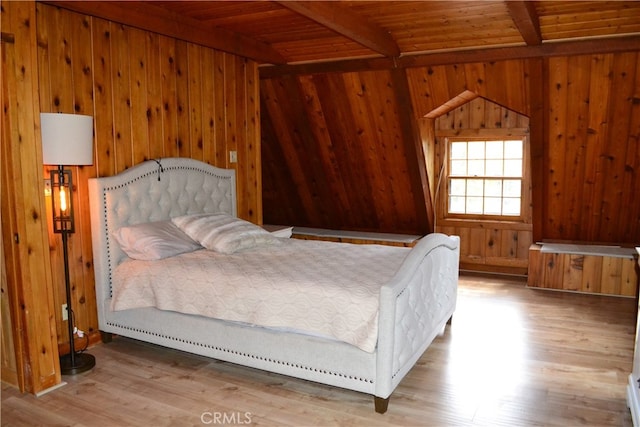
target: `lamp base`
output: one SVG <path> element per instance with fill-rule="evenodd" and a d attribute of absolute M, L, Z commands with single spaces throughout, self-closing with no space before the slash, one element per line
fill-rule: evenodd
<path fill-rule="evenodd" d="M 85 372 L 91 369 L 95 366 L 95 358 L 93 355 L 85 353 L 76 353 L 74 356 L 74 364 L 71 363 L 71 355 L 69 354 L 61 356 L 60 359 L 61 375 L 74 375 Z"/>

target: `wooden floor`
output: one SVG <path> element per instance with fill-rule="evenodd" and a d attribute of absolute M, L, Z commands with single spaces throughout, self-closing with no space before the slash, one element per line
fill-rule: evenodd
<path fill-rule="evenodd" d="M 636 302 L 632 299 L 592 296 L 526 289 L 523 282 L 465 276 L 461 279 L 457 311 L 444 336 L 437 339 L 392 395 L 387 414 L 374 413 L 372 398 L 362 394 L 259 371 L 117 337 L 111 344 L 94 346 L 89 352 L 97 357 L 97 366 L 91 372 L 73 377 L 62 377 L 68 384 L 43 396 L 21 395 L 13 388 L 2 385 L 2 426 L 62 425 L 118 426 L 258 425 L 263 426 L 465 426 L 554 426 L 592 425 L 629 426 L 632 420 L 625 401 L 625 387 L 631 367 L 635 330 Z"/>

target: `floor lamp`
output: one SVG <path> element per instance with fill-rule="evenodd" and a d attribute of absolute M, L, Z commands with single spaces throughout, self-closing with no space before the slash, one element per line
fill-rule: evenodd
<path fill-rule="evenodd" d="M 73 375 L 87 371 L 95 366 L 95 357 L 83 352 L 76 352 L 74 344 L 75 321 L 73 316 L 69 270 L 68 247 L 68 238 L 70 234 L 75 232 L 75 227 L 72 194 L 73 187 L 71 169 L 64 169 L 64 165 L 93 165 L 93 120 L 92 116 L 56 113 L 41 113 L 41 125 L 43 156 L 43 164 L 48 165 L 57 165 L 57 169 L 50 170 L 51 194 L 51 199 L 53 218 L 53 233 L 61 234 L 63 246 L 68 328 L 70 347 L 70 353 L 60 357 L 61 375 Z"/>

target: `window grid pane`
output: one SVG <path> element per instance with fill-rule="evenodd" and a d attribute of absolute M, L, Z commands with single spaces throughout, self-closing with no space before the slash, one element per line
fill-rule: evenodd
<path fill-rule="evenodd" d="M 466 180 L 464 179 L 451 179 L 450 183 L 449 190 L 450 195 L 455 196 L 464 196 L 466 193 Z"/>
<path fill-rule="evenodd" d="M 465 197 L 463 196 L 451 196 L 449 199 L 449 211 L 452 213 L 457 213 L 462 214 L 466 213 L 465 201 Z"/>
<path fill-rule="evenodd" d="M 450 152 L 451 156 L 450 155 L 451 159 L 467 159 L 467 143 L 461 141 L 451 142 L 451 148 Z"/>
<path fill-rule="evenodd" d="M 500 180 L 485 180 L 485 191 L 484 193 L 486 197 L 496 197 L 501 198 L 503 192 L 502 188 L 504 183 Z"/>
<path fill-rule="evenodd" d="M 461 160 L 452 160 L 451 163 L 451 168 L 450 175 L 453 176 L 463 176 L 468 175 L 467 170 L 467 161 L 468 160 L 465 159 Z"/>
<path fill-rule="evenodd" d="M 503 152 L 504 148 L 504 141 L 486 141 L 486 158 L 489 159 L 500 159 L 500 160 L 504 158 Z"/>
<path fill-rule="evenodd" d="M 484 214 L 498 215 L 502 215 L 502 199 L 498 197 L 487 197 L 484 199 L 485 203 L 484 210 Z"/>
<path fill-rule="evenodd" d="M 483 197 L 478 197 L 468 196 L 466 199 L 466 213 L 473 214 L 483 214 Z"/>

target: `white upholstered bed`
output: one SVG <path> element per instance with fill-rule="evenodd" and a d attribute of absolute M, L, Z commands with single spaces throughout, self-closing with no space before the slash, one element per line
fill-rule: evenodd
<path fill-rule="evenodd" d="M 160 161 L 146 161 L 114 176 L 89 180 L 91 219 L 99 328 L 105 338 L 115 334 L 264 370 L 370 394 L 375 397 L 375 410 L 382 413 L 386 411 L 390 395 L 437 335 L 443 332 L 455 309 L 458 277 L 459 237 L 431 234 L 423 237 L 414 248 L 378 249 L 403 251 L 397 269 L 386 274 L 375 273 L 383 281 L 376 293 L 374 341 L 368 349 L 321 334 L 309 333 L 290 328 L 263 327 L 239 321 L 226 321 L 204 316 L 177 312 L 173 308 L 163 309 L 141 305 L 114 310 L 114 277 L 118 274 L 128 276 L 118 270 L 131 261 L 114 238 L 115 232 L 123 227 L 166 220 L 191 214 L 206 213 L 221 213 L 236 216 L 235 171 L 217 168 L 195 160 L 183 158 L 167 158 Z M 330 244 L 326 242 L 297 241 L 265 248 L 268 251 L 308 243 L 315 245 Z M 202 257 L 208 249 L 175 257 Z M 243 250 L 231 255 L 239 262 Z"/>

